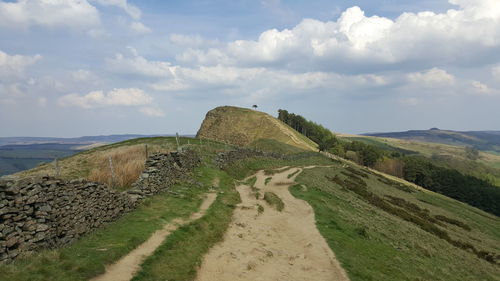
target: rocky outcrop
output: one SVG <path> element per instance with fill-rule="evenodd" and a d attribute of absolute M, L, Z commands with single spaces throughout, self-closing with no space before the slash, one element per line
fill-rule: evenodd
<path fill-rule="evenodd" d="M 45 177 L 18 179 L 10 178 L 0 178 L 0 261 L 10 261 L 22 254 L 44 248 L 54 248 L 62 246 L 77 240 L 83 235 L 99 227 L 108 222 L 114 221 L 125 213 L 134 209 L 145 196 L 152 195 L 167 189 L 177 182 L 188 178 L 192 169 L 200 163 L 199 157 L 191 150 L 164 154 L 154 154 L 147 160 L 145 170 L 135 184 L 133 189 L 127 192 L 117 192 L 104 184 L 80 180 L 65 181 L 51 177 Z"/>

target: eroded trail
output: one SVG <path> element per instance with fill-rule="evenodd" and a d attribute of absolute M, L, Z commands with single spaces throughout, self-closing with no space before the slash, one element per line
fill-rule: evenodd
<path fill-rule="evenodd" d="M 199 211 L 192 214 L 189 218 L 184 220 L 180 219 L 174 219 L 171 223 L 167 224 L 161 229 L 153 233 L 149 239 L 125 256 L 121 258 L 118 262 L 106 267 L 105 273 L 90 280 L 91 281 L 128 281 L 132 279 L 137 272 L 138 272 L 143 261 L 149 256 L 158 248 L 168 235 L 177 229 L 178 227 L 200 218 L 204 215 L 206 211 L 216 199 L 217 195 L 216 193 L 207 193 L 205 198 L 200 207 Z"/>
<path fill-rule="evenodd" d="M 309 280 L 322 281 L 349 280 L 324 239 L 316 228 L 313 209 L 304 201 L 297 199 L 290 194 L 288 188 L 301 170 L 297 168 L 291 168 L 267 177 L 262 170 L 256 174 L 257 178 L 255 185 L 261 195 L 267 191 L 273 192 L 280 197 L 286 207 L 280 212 L 275 210 L 263 200 L 261 196 L 257 199 L 251 187 L 246 185 L 241 185 L 236 188 L 240 194 L 242 202 L 235 211 L 232 222 L 225 235 L 224 241 L 214 246 L 204 258 L 196 280 L 201 281 L 228 281 L 245 280 L 260 281 L 279 280 L 288 281 L 295 280 L 299 281 Z M 264 206 L 264 211 L 259 214 L 258 205 Z"/>

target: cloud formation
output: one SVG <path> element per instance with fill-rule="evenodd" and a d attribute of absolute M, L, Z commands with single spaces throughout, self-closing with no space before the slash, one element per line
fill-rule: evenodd
<path fill-rule="evenodd" d="M 130 25 L 130 29 L 134 32 L 140 34 L 147 34 L 152 32 L 153 31 L 142 23 L 140 22 L 132 22 Z"/>
<path fill-rule="evenodd" d="M 140 56 L 134 48 L 128 47 L 130 54 L 128 57 L 120 53 L 115 54 L 114 58 L 106 60 L 106 64 L 109 69 L 115 72 L 125 74 L 133 74 L 152 77 L 170 77 L 172 73 L 173 69 L 169 62 L 153 61 L 147 61 L 144 57 Z"/>
<path fill-rule="evenodd" d="M 403 13 L 394 20 L 377 16 L 368 16 L 357 6 L 348 9 L 341 14 L 337 21 L 324 22 L 312 19 L 305 19 L 294 28 L 281 30 L 271 29 L 261 33 L 257 40 L 238 40 L 228 43 L 223 49 L 197 50 L 188 50 L 178 57 L 184 62 L 191 62 L 196 65 L 219 64 L 238 66 L 255 66 L 289 68 L 300 70 L 320 69 L 339 72 L 352 71 L 353 68 L 377 71 L 385 70 L 391 66 L 397 64 L 423 68 L 430 68 L 444 63 L 451 64 L 461 64 L 473 61 L 487 52 L 500 51 L 500 31 L 498 27 L 500 19 L 500 2 L 493 0 L 451 0 L 450 2 L 459 6 L 459 9 L 451 9 L 444 13 L 425 12 L 417 13 Z"/>
<path fill-rule="evenodd" d="M 68 27 L 72 28 L 91 27 L 100 24 L 99 11 L 85 0 L 19 0 L 15 2 L 0 2 L 0 27 L 18 28 L 20 27 L 25 28 L 31 26 L 60 27 Z"/>
<path fill-rule="evenodd" d="M 443 86 L 447 86 L 452 85 L 455 81 L 455 77 L 446 71 L 442 69 L 436 68 L 431 69 L 420 72 L 411 73 L 407 75 L 409 82 L 417 84 L 427 87 Z"/>
<path fill-rule="evenodd" d="M 74 93 L 63 96 L 58 99 L 59 106 L 68 107 L 93 108 L 103 106 L 137 106 L 151 104 L 153 98 L 140 89 L 134 88 L 123 88 L 121 89 L 114 89 L 106 93 L 102 91 L 93 91 L 83 96 Z"/>
<path fill-rule="evenodd" d="M 4 81 L 14 77 L 17 77 L 24 73 L 25 69 L 29 66 L 32 65 L 41 59 L 43 57 L 40 55 L 29 56 L 17 55 L 10 55 L 0 50 L 0 77 Z"/>
<path fill-rule="evenodd" d="M 136 20 L 140 20 L 142 13 L 140 9 L 133 5 L 128 3 L 127 0 L 90 0 L 96 2 L 101 5 L 106 6 L 114 6 L 122 9 L 131 17 Z"/>

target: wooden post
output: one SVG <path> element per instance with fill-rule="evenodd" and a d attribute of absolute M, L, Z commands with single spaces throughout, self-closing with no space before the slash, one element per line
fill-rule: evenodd
<path fill-rule="evenodd" d="M 179 148 L 179 135 L 180 134 L 176 133 L 176 137 L 177 149 Z"/>
<path fill-rule="evenodd" d="M 145 144 L 145 150 L 146 160 L 148 157 L 148 146 L 149 145 Z"/>
<path fill-rule="evenodd" d="M 116 182 L 115 179 L 115 173 L 113 167 L 112 159 L 111 156 L 107 159 L 109 160 L 109 164 L 111 175 L 111 183 L 112 187 L 115 187 Z"/>
<path fill-rule="evenodd" d="M 55 176 L 58 177 L 60 176 L 60 169 L 58 161 L 58 159 L 56 156 L 55 161 Z"/>

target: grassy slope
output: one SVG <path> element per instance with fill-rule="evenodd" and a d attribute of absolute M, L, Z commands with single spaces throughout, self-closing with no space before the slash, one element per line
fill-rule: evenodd
<path fill-rule="evenodd" d="M 216 140 L 242 146 L 248 145 L 259 139 L 273 139 L 280 142 L 306 150 L 316 150 L 317 145 L 306 137 L 300 134 L 279 120 L 263 112 L 242 108 L 225 106 L 216 108 L 208 112 L 206 117 L 201 126 L 197 136 L 203 138 Z"/>
<path fill-rule="evenodd" d="M 155 231 L 174 218 L 187 217 L 196 210 L 201 202 L 200 195 L 208 190 L 211 185 L 213 178 L 221 172 L 213 167 L 213 158 L 216 153 L 230 147 L 217 143 L 209 143 L 205 141 L 202 146 L 193 144 L 191 148 L 196 150 L 203 159 L 202 167 L 195 169 L 195 180 L 203 183 L 203 188 L 185 183 L 174 186 L 171 190 L 182 196 L 175 196 L 169 193 L 162 193 L 145 200 L 139 208 L 117 220 L 95 231 L 68 247 L 52 250 L 46 250 L 21 259 L 17 259 L 14 263 L 0 265 L 0 276 L 12 281 L 23 280 L 86 280 L 104 271 L 104 266 L 117 260 L 146 240 Z M 166 141 L 176 141 L 171 138 L 145 138 L 132 140 L 114 144 L 83 153 L 95 157 L 101 152 L 126 146 L 140 144 L 157 145 Z M 73 157 L 66 159 L 72 166 L 80 162 Z M 226 180 L 222 186 L 228 189 L 233 187 Z M 187 143 L 187 139 L 182 140 Z M 189 143 L 193 143 L 192 138 Z M 219 231 L 224 231 L 224 227 Z"/>
<path fill-rule="evenodd" d="M 198 196 L 205 190 L 195 189 L 183 189 L 184 185 L 180 185 L 173 188 L 173 192 L 184 193 L 184 198 L 173 197 L 167 193 L 155 196 L 145 201 L 140 208 L 124 216 L 117 221 L 101 228 L 68 247 L 54 250 L 49 250 L 38 253 L 24 259 L 18 259 L 14 263 L 6 265 L 0 265 L 0 279 L 13 281 L 72 280 L 86 280 L 104 271 L 104 266 L 117 260 L 142 243 L 155 231 L 175 217 L 187 217 L 191 213 L 196 210 L 201 201 Z"/>
<path fill-rule="evenodd" d="M 364 280 L 500 280 L 500 267 L 478 258 L 475 254 L 458 248 L 430 233 L 423 230 L 417 225 L 380 209 L 362 199 L 358 194 L 327 179 L 336 175 L 345 179 L 346 167 L 337 163 L 335 167 L 306 170 L 298 177 L 296 181 L 307 186 L 307 191 L 297 185 L 291 188 L 293 195 L 306 201 L 314 208 L 318 227 L 339 259 L 353 281 Z M 441 215 L 463 222 L 472 228 L 470 232 L 451 224 L 445 224 L 439 228 L 448 232 L 453 239 L 469 243 L 480 249 L 500 254 L 500 220 L 496 217 L 464 204 L 432 192 L 420 191 L 409 193 L 379 181 L 377 175 L 371 174 L 365 181 L 368 186 L 368 191 L 381 197 L 388 195 L 400 198 L 428 210 L 431 216 Z M 354 166 L 356 170 L 362 169 Z"/>
<path fill-rule="evenodd" d="M 247 159 L 226 167 L 224 172 L 212 167 L 212 159 L 216 152 L 224 150 L 227 146 L 215 143 L 208 145 L 193 147 L 202 154 L 204 166 L 196 171 L 196 179 L 208 187 L 214 177 L 220 177 L 222 194 L 203 218 L 177 230 L 162 245 L 146 262 L 142 270 L 135 280 L 192 280 L 205 252 L 215 243 L 221 239 L 231 216 L 234 205 L 238 200 L 232 185 L 234 179 L 242 179 L 261 169 L 271 172 L 276 168 L 286 166 L 335 165 L 331 168 L 317 168 L 303 171 L 296 181 L 307 186 L 307 192 L 298 186 L 292 187 L 292 194 L 309 202 L 314 207 L 318 227 L 348 272 L 352 281 L 361 280 L 500 280 L 495 276 L 500 276 L 499 267 L 477 258 L 474 254 L 462 250 L 408 222 L 366 203 L 356 194 L 340 187 L 325 178 L 345 171 L 345 164 L 332 161 L 316 153 L 301 153 L 293 160 L 279 160 L 267 158 Z M 174 217 L 187 215 L 196 209 L 200 202 L 199 195 L 207 189 L 187 188 L 183 184 L 174 189 L 185 194 L 184 198 L 171 197 L 167 192 L 151 198 L 137 210 L 104 228 L 98 230 L 67 248 L 42 252 L 9 265 L 0 265 L 0 275 L 8 280 L 85 280 L 103 271 L 104 265 L 116 260 L 146 239 L 153 232 Z M 431 192 L 423 191 L 408 193 L 380 182 L 374 174 L 367 181 L 370 191 L 379 196 L 392 195 L 406 200 L 428 210 L 433 215 L 442 215 L 464 222 L 472 228 L 471 233 L 453 225 L 447 225 L 445 229 L 453 238 L 470 243 L 479 249 L 500 253 L 500 222 L 498 218 L 456 201 Z M 141 139 L 130 141 L 124 144 L 137 144 L 161 142 L 166 141 L 160 138 L 151 140 Z M 271 146 L 276 147 L 279 143 L 271 142 Z M 290 147 L 284 146 L 278 149 L 286 150 Z M 122 143 L 107 148 L 119 147 Z"/>
<path fill-rule="evenodd" d="M 285 154 L 295 154 L 297 153 L 306 152 L 306 150 L 290 145 L 282 143 L 273 139 L 259 139 L 255 141 L 254 140 L 251 144 L 247 145 L 252 148 L 255 148 L 259 150 L 278 153 Z"/>
<path fill-rule="evenodd" d="M 460 146 L 436 143 L 413 141 L 390 138 L 384 138 L 368 136 L 359 136 L 349 135 L 342 138 L 361 141 L 375 146 L 385 150 L 399 150 L 407 153 L 412 151 L 423 156 L 435 159 L 436 163 L 455 169 L 463 173 L 489 180 L 495 184 L 500 186 L 500 155 L 483 151 L 479 151 L 479 159 L 475 161 L 466 158 L 464 147 Z"/>
<path fill-rule="evenodd" d="M 222 240 L 226 229 L 231 221 L 233 210 L 236 204 L 240 201 L 239 196 L 234 187 L 233 179 L 225 173 L 215 170 L 208 171 L 221 179 L 218 197 L 204 217 L 189 224 L 182 227 L 167 238 L 165 242 L 156 250 L 152 256 L 148 257 L 142 266 L 142 270 L 133 278 L 134 281 L 145 280 L 193 280 L 196 276 L 197 269 L 201 264 L 203 256 L 214 244 Z"/>
<path fill-rule="evenodd" d="M 85 151 L 76 154 L 59 160 L 60 172 L 60 177 L 68 180 L 80 178 L 85 178 L 91 180 L 97 180 L 91 176 L 94 171 L 104 171 L 109 172 L 108 162 L 101 159 L 103 155 L 118 155 L 122 152 L 133 151 L 139 150 L 144 152 L 136 156 L 141 159 L 136 159 L 143 163 L 146 158 L 146 144 L 149 154 L 156 152 L 166 152 L 176 150 L 177 146 L 175 137 L 153 137 L 151 138 L 139 138 L 102 146 Z M 24 177 L 26 176 L 55 175 L 55 167 L 54 163 L 48 163 L 32 169 L 14 174 L 14 176 Z M 201 144 L 199 139 L 185 138 L 180 138 L 180 145 L 187 145 L 188 143 L 194 146 Z M 130 186 L 118 186 L 120 190 L 126 189 Z M 224 148 L 224 145 L 218 144 L 212 142 L 213 145 Z M 115 162 L 114 165 L 115 171 L 120 169 Z M 142 169 L 135 172 L 140 173 Z M 203 143 L 207 144 L 207 140 Z"/>

